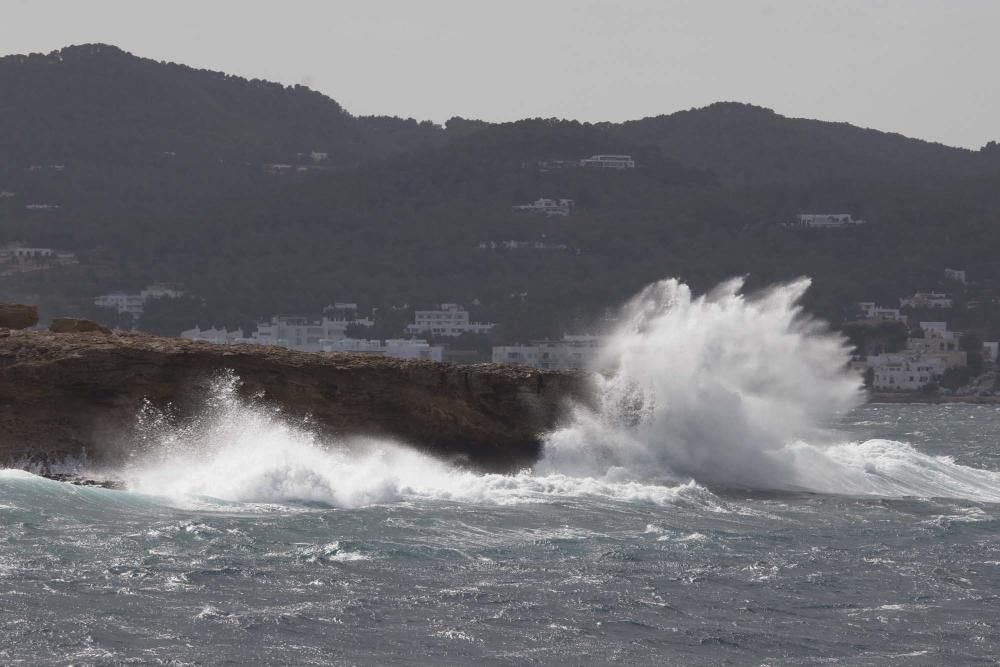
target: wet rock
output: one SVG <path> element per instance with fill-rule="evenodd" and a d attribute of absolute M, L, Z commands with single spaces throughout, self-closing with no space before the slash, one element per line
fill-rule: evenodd
<path fill-rule="evenodd" d="M 73 333 L 92 333 L 96 332 L 104 334 L 111 334 L 111 330 L 108 328 L 90 320 L 71 318 L 55 318 L 49 326 L 49 332 L 64 334 Z"/>
<path fill-rule="evenodd" d="M 240 377 L 239 397 L 260 402 L 263 409 L 280 408 L 283 417 L 297 423 L 308 422 L 324 442 L 351 434 L 390 438 L 444 458 L 488 470 L 513 471 L 535 462 L 541 450 L 541 434 L 557 426 L 572 400 L 589 402 L 592 388 L 586 374 L 490 364 L 462 366 L 424 361 L 408 361 L 364 355 L 305 353 L 254 345 L 225 346 L 125 332 L 110 336 L 99 331 L 70 334 L 30 331 L 0 338 L 0 462 L 40 453 L 55 461 L 65 455 L 100 462 L 128 457 L 142 437 L 135 420 L 146 403 L 172 415 L 180 423 L 203 412 L 218 376 L 231 371 Z"/>
<path fill-rule="evenodd" d="M 11 329 L 25 329 L 34 326 L 38 323 L 38 318 L 37 307 L 32 305 L 14 304 L 0 304 L 0 327 Z"/>
<path fill-rule="evenodd" d="M 116 490 L 125 489 L 124 484 L 119 481 L 113 480 L 97 480 L 70 473 L 58 473 L 42 472 L 41 476 L 54 481 L 58 481 L 79 486 L 89 486 Z"/>

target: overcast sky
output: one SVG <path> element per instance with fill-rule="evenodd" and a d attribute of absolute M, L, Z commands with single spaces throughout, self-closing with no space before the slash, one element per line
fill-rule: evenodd
<path fill-rule="evenodd" d="M 786 115 L 847 122 L 973 149 L 1000 137 L 1000 0 L 491 0 L 359 0 L 355 1 L 237 0 L 1 0 L 0 53 L 47 52 L 73 43 L 108 42 L 141 56 L 291 84 L 302 83 L 331 96 L 355 114 L 390 114 L 441 122 L 453 116 L 501 121 L 535 116 L 617 121 L 667 113 L 729 99 L 766 106 Z"/>

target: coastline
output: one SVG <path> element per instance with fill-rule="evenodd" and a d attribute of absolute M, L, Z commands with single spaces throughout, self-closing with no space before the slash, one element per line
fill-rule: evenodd
<path fill-rule="evenodd" d="M 315 431 L 334 438 L 371 437 L 400 441 L 429 454 L 488 471 L 512 471 L 534 462 L 542 449 L 540 435 L 559 423 L 574 401 L 588 402 L 590 395 L 589 377 L 577 373 L 490 364 L 463 366 L 427 361 L 408 361 L 351 353 L 306 353 L 271 347 L 247 345 L 224 346 L 133 333 L 62 333 L 0 330 L 0 460 L 32 455 L 44 457 L 83 456 L 102 461 L 128 456 L 142 439 L 137 418 L 145 409 L 155 409 L 180 425 L 202 413 L 207 405 L 218 398 L 218 379 L 233 376 L 234 398 L 279 412 L 291 422 L 309 423 Z"/>

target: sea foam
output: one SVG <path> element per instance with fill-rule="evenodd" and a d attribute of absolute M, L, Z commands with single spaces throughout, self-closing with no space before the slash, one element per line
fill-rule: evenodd
<path fill-rule="evenodd" d="M 596 409 L 577 407 L 570 422 L 544 437 L 544 455 L 533 469 L 510 475 L 484 474 L 452 466 L 399 443 L 382 439 L 358 438 L 329 441 L 317 435 L 308 423 L 294 422 L 274 409 L 238 396 L 239 377 L 220 376 L 201 416 L 182 424 L 149 407 L 140 417 L 141 431 L 134 458 L 121 473 L 131 489 L 176 499 L 203 497 L 251 503 L 300 503 L 352 507 L 409 500 L 435 500 L 471 503 L 511 504 L 585 497 L 644 503 L 700 502 L 720 506 L 705 487 L 889 496 L 943 496 L 1000 502 L 1000 475 L 921 453 L 908 444 L 881 440 L 852 443 L 820 427 L 855 407 L 862 399 L 859 378 L 846 370 L 847 351 L 843 339 L 803 313 L 799 302 L 810 282 L 804 279 L 745 296 L 741 279 L 729 281 L 708 294 L 694 297 L 686 285 L 672 279 L 649 286 L 626 306 L 595 373 L 600 403 Z"/>

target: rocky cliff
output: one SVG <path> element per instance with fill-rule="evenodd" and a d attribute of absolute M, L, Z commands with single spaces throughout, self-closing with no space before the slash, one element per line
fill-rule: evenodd
<path fill-rule="evenodd" d="M 314 427 L 329 435 L 369 435 L 390 437 L 445 458 L 460 460 L 482 469 L 508 471 L 534 461 L 540 450 L 540 434 L 556 425 L 572 400 L 587 400 L 588 383 L 584 375 L 496 365 L 459 366 L 349 354 L 312 354 L 258 346 L 222 346 L 136 334 L 70 333 L 0 330 L 0 460 L 33 455 L 54 456 L 87 454 L 92 460 L 110 459 L 128 452 L 138 413 L 146 401 L 183 419 L 198 414 L 215 377 L 230 370 L 241 378 L 240 394 L 280 407 L 290 420 L 308 417 Z"/>

